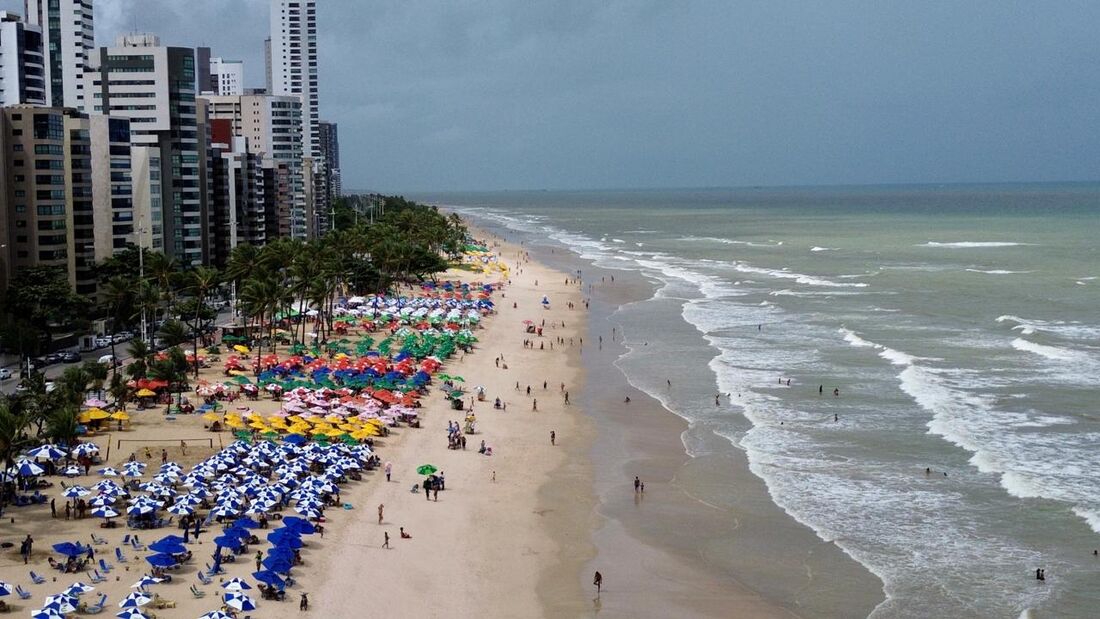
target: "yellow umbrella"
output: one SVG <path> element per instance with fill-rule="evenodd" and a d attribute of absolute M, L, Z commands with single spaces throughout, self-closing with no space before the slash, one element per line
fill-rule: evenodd
<path fill-rule="evenodd" d="M 92 419 L 86 414 L 88 413 L 80 413 L 77 418 L 78 422 L 84 424 L 88 423 Z"/>
<path fill-rule="evenodd" d="M 130 416 L 126 412 L 122 411 L 118 411 L 110 415 L 111 418 L 116 420 L 125 421 L 130 420 Z"/>
<path fill-rule="evenodd" d="M 243 428 L 244 426 L 243 422 L 238 419 L 230 419 L 226 421 L 226 425 L 231 427 L 238 428 Z"/>
<path fill-rule="evenodd" d="M 239 344 L 235 345 L 234 345 L 233 349 L 238 352 L 246 354 L 250 352 L 249 348 L 243 345 Z"/>
<path fill-rule="evenodd" d="M 110 417 L 110 413 L 98 408 L 94 408 L 84 413 L 87 418 L 93 420 L 97 420 L 106 419 Z"/>
<path fill-rule="evenodd" d="M 250 427 L 260 430 L 268 430 L 267 425 L 261 422 L 253 422 L 249 424 L 249 426 Z"/>
<path fill-rule="evenodd" d="M 246 376 L 247 374 L 248 373 L 242 370 L 232 370 L 228 373 L 233 376 Z"/>
<path fill-rule="evenodd" d="M 155 392 L 147 388 L 143 388 L 136 392 L 136 397 L 152 397 L 157 396 Z"/>
<path fill-rule="evenodd" d="M 208 421 L 214 422 L 215 421 L 221 421 L 221 417 L 218 413 L 209 412 L 202 415 L 202 419 Z"/>
<path fill-rule="evenodd" d="M 333 428 L 326 431 L 325 434 L 330 437 L 338 437 L 344 435 L 346 432 L 342 430 Z"/>
<path fill-rule="evenodd" d="M 377 418 L 370 418 L 372 419 L 368 419 L 368 423 L 376 427 L 384 426 L 386 422 L 382 420 Z"/>

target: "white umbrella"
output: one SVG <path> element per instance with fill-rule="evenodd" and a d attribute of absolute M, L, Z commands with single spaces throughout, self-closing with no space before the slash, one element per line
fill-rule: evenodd
<path fill-rule="evenodd" d="M 94 587 L 80 582 L 75 583 L 65 590 L 64 594 L 72 596 L 77 596 L 94 590 Z"/>
<path fill-rule="evenodd" d="M 222 584 L 223 588 L 229 591 L 239 591 L 253 588 L 246 582 L 238 577 L 235 577 L 228 580 Z"/>
<path fill-rule="evenodd" d="M 128 595 L 119 602 L 118 606 L 122 608 L 134 608 L 145 605 L 151 602 L 153 598 L 146 593 L 141 591 L 137 591 Z"/>
<path fill-rule="evenodd" d="M 249 596 L 237 591 L 230 591 L 225 594 L 224 599 L 226 605 L 232 608 L 243 611 L 249 611 L 257 609 L 254 602 Z"/>

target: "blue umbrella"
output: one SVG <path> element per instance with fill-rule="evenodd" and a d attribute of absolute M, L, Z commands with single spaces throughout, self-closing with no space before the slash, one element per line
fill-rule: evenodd
<path fill-rule="evenodd" d="M 160 553 L 152 555 L 146 557 L 146 560 L 152 565 L 156 567 L 170 567 L 175 565 L 179 562 L 170 554 Z"/>
<path fill-rule="evenodd" d="M 294 550 L 286 547 L 274 546 L 267 551 L 267 556 L 286 560 L 290 562 L 293 562 L 295 558 Z"/>
<path fill-rule="evenodd" d="M 44 473 L 44 469 L 29 461 L 22 461 L 16 469 L 16 474 L 27 477 L 39 475 Z"/>
<path fill-rule="evenodd" d="M 171 541 L 158 540 L 158 541 L 149 545 L 148 549 L 160 553 L 173 554 L 181 554 L 187 552 L 186 548 L 183 544 L 169 542 Z"/>
<path fill-rule="evenodd" d="M 313 534 L 316 530 L 314 525 L 306 520 L 295 516 L 288 516 L 283 519 L 283 528 L 292 530 L 302 534 Z"/>
<path fill-rule="evenodd" d="M 187 542 L 182 536 L 171 534 L 163 537 L 159 539 L 156 543 L 164 542 L 174 544 L 182 544 Z"/>
<path fill-rule="evenodd" d="M 78 543 L 68 542 L 61 543 L 55 544 L 52 547 L 56 552 L 69 557 L 79 556 L 87 553 L 88 548 Z"/>
<path fill-rule="evenodd" d="M 303 544 L 300 538 L 291 533 L 280 534 L 279 530 L 271 533 L 267 535 L 267 540 L 276 546 L 286 547 L 293 549 L 301 548 Z"/>
<path fill-rule="evenodd" d="M 285 589 L 286 584 L 284 580 L 278 576 L 276 572 L 270 570 L 256 571 L 251 575 L 259 582 L 275 587 L 280 590 Z"/>
<path fill-rule="evenodd" d="M 235 550 L 240 548 L 243 544 L 240 539 L 233 535 L 222 535 L 222 536 L 215 538 L 214 541 L 219 547 L 223 547 Z"/>
<path fill-rule="evenodd" d="M 289 443 L 293 445 L 300 445 L 306 442 L 308 440 L 303 435 L 297 434 L 289 434 L 284 438 L 284 442 Z"/>
<path fill-rule="evenodd" d="M 292 567 L 293 567 L 291 561 L 285 558 L 272 556 L 269 556 L 262 560 L 262 565 L 273 572 L 284 573 L 289 573 Z"/>
<path fill-rule="evenodd" d="M 231 526 L 231 528 L 245 528 L 252 529 L 259 528 L 260 524 L 254 520 L 248 517 L 242 517 L 235 521 Z"/>

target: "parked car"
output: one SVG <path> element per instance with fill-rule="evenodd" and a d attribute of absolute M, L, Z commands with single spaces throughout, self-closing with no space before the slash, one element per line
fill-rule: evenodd
<path fill-rule="evenodd" d="M 51 365 L 53 364 L 60 363 L 63 359 L 62 353 L 52 353 L 45 355 L 44 360 L 47 365 Z"/>
<path fill-rule="evenodd" d="M 80 354 L 71 350 L 66 352 L 62 353 L 62 359 L 64 363 L 79 363 L 82 359 Z"/>
<path fill-rule="evenodd" d="M 111 346 L 112 340 L 108 337 L 99 337 L 95 339 L 95 344 L 97 348 L 105 348 Z"/>
<path fill-rule="evenodd" d="M 98 361 L 100 364 L 104 364 L 113 367 L 119 365 L 118 360 L 113 356 L 109 354 L 100 357 Z"/>
<path fill-rule="evenodd" d="M 37 358 L 33 358 L 28 360 L 28 364 L 31 370 L 39 370 L 43 369 L 49 365 L 49 362 L 43 357 L 39 357 Z"/>
<path fill-rule="evenodd" d="M 5 368 L 0 368 L 0 380 L 6 380 L 12 378 L 12 373 L 9 369 Z"/>

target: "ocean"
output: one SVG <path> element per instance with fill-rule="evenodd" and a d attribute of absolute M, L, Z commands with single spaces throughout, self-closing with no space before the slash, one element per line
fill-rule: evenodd
<path fill-rule="evenodd" d="M 413 196 L 448 208 L 510 238 L 564 249 L 603 269 L 636 271 L 652 284 L 652 296 L 615 311 L 628 351 L 616 363 L 629 381 L 690 424 L 683 438 L 685 452 L 695 457 L 716 450 L 741 449 L 778 506 L 881 578 L 885 598 L 871 617 L 1087 617 L 1100 610 L 1100 558 L 1092 553 L 1100 544 L 1100 314 L 1100 185 L 929 186 L 598 192 L 499 192 Z"/>

